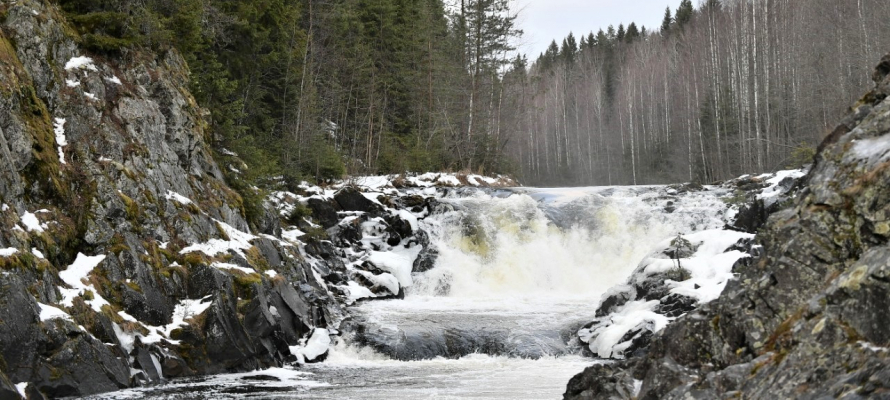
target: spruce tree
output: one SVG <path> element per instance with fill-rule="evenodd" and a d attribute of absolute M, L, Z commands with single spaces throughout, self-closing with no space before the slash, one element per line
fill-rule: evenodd
<path fill-rule="evenodd" d="M 670 7 L 665 8 L 665 14 L 662 23 L 661 28 L 661 32 L 664 34 L 668 34 L 670 31 L 671 25 L 673 21 L 673 17 L 672 16 Z"/>

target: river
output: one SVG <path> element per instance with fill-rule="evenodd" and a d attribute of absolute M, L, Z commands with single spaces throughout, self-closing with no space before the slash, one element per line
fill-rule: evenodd
<path fill-rule="evenodd" d="M 609 288 L 623 283 L 639 263 L 660 242 L 679 234 L 723 227 L 731 213 L 722 199 L 728 190 L 711 186 L 702 191 L 686 191 L 664 186 L 497 190 L 458 190 L 442 195 L 440 200 L 454 210 L 420 220 L 420 224 L 440 251 L 435 268 L 415 275 L 404 299 L 362 302 L 350 308 L 352 316 L 325 362 L 303 366 L 175 381 L 163 386 L 128 390 L 92 397 L 98 399 L 149 398 L 193 399 L 220 398 L 391 399 L 560 399 L 570 378 L 600 360 L 584 356 L 575 334 L 580 326 L 593 319 L 599 299 Z"/>

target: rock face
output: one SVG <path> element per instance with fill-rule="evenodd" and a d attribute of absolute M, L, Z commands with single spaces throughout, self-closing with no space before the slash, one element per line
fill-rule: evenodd
<path fill-rule="evenodd" d="M 821 145 L 814 164 L 790 206 L 772 214 L 755 239 L 763 249 L 757 258 L 735 266 L 740 278 L 729 283 L 719 299 L 699 307 L 653 336 L 648 351 L 615 364 L 591 367 L 570 381 L 565 399 L 621 398 L 659 399 L 716 398 L 882 398 L 890 396 L 890 252 L 890 185 L 890 56 L 886 56 L 875 74 L 876 88 L 863 97 L 850 114 Z"/>
<path fill-rule="evenodd" d="M 187 90 L 188 70 L 183 59 L 174 51 L 158 54 L 129 49 L 112 58 L 84 53 L 57 6 L 45 0 L 23 0 L 0 4 L 0 222 L 0 398 L 19 395 L 14 385 L 27 382 L 28 396 L 79 396 L 185 376 L 276 366 L 294 359 L 289 347 L 296 346 L 316 328 L 336 326 L 343 317 L 342 310 L 297 245 L 281 239 L 277 211 L 268 211 L 266 220 L 251 224 L 245 219 L 240 196 L 226 185 L 219 167 L 211 155 L 203 113 Z M 255 235 L 251 231 L 275 235 Z"/>

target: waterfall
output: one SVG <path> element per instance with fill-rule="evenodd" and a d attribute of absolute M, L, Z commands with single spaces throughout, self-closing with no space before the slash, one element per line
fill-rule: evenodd
<path fill-rule="evenodd" d="M 727 205 L 720 199 L 728 190 L 713 187 L 703 191 L 683 191 L 673 187 L 654 186 L 650 187 L 610 187 L 497 191 L 478 189 L 455 191 L 440 198 L 449 211 L 429 216 L 421 221 L 421 228 L 428 232 L 439 254 L 434 268 L 426 272 L 416 273 L 404 299 L 366 303 L 356 307 L 356 340 L 396 359 L 411 360 L 445 357 L 452 358 L 474 353 L 531 358 L 568 354 L 578 350 L 572 339 L 580 324 L 590 320 L 602 294 L 615 285 L 623 283 L 641 260 L 660 242 L 678 234 L 722 227 L 730 216 Z"/>

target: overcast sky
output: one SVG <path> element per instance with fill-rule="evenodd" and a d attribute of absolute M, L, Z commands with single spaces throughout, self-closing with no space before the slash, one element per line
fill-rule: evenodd
<path fill-rule="evenodd" d="M 581 34 L 586 34 L 612 24 L 616 29 L 621 22 L 626 26 L 631 22 L 636 22 L 638 26 L 645 26 L 649 29 L 660 27 L 665 7 L 670 6 L 673 14 L 681 0 L 513 0 L 520 11 L 518 25 L 525 32 L 519 46 L 519 51 L 528 55 L 531 62 L 545 50 L 552 40 L 556 39 L 558 43 L 572 31 L 577 38 Z"/>

